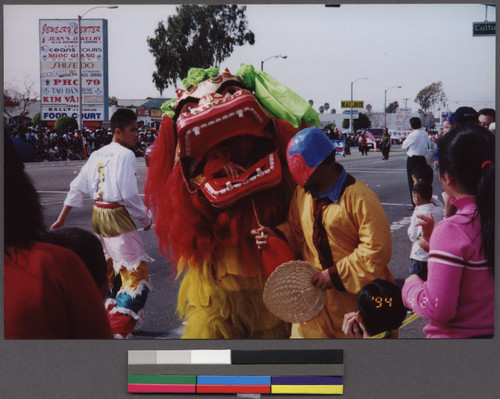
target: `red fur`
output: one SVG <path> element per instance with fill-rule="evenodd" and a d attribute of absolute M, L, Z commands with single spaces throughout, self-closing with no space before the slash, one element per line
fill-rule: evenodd
<path fill-rule="evenodd" d="M 192 194 L 188 192 L 182 175 L 179 161 L 172 167 L 175 154 L 173 123 L 164 118 L 151 158 L 146 185 L 146 199 L 154 213 L 158 238 L 161 251 L 170 259 L 178 261 L 181 256 L 193 260 L 195 264 L 203 260 L 210 261 L 213 256 L 224 252 L 227 247 L 237 246 L 245 273 L 252 275 L 259 271 L 252 270 L 257 253 L 255 242 L 250 233 L 251 229 L 258 227 L 252 207 L 251 198 L 246 198 L 226 209 L 215 209 L 199 191 Z M 277 138 L 278 150 L 284 173 L 284 177 L 280 186 L 252 195 L 260 223 L 267 226 L 274 226 L 283 221 L 286 216 L 289 201 L 293 187 L 286 164 L 285 150 L 289 139 L 298 131 L 284 121 L 275 120 L 275 127 Z"/>

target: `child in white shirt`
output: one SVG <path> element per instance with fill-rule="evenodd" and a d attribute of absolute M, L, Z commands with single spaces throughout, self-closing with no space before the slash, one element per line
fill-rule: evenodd
<path fill-rule="evenodd" d="M 408 235 L 413 244 L 412 247 L 410 257 L 410 270 L 409 274 L 417 274 L 423 281 L 427 280 L 427 267 L 428 253 L 419 244 L 419 240 L 421 233 L 421 227 L 416 225 L 420 220 L 416 215 L 432 215 L 435 224 L 442 219 L 443 219 L 444 209 L 443 207 L 435 204 L 432 200 L 432 185 L 427 182 L 419 182 L 412 187 L 412 198 L 416 206 L 412 215 L 410 225 L 408 228 Z"/>

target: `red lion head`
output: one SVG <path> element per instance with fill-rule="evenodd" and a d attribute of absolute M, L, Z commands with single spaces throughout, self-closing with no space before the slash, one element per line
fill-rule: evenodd
<path fill-rule="evenodd" d="M 256 248 L 249 231 L 260 224 L 273 226 L 284 220 L 293 186 L 286 163 L 286 148 L 289 140 L 298 130 L 285 121 L 274 117 L 255 96 L 251 88 L 240 77 L 232 75 L 226 70 L 220 74 L 212 68 L 206 77 L 195 83 L 188 83 L 185 90 L 177 90 L 177 98 L 170 114 L 163 117 L 159 134 L 152 150 L 146 185 L 146 199 L 155 214 L 156 230 L 161 248 L 166 255 L 177 260 L 181 257 L 202 261 L 206 261 L 229 246 L 238 247 L 243 264 L 247 264 L 246 273 L 253 275 L 262 271 L 250 270 L 248 258 L 256 259 Z"/>

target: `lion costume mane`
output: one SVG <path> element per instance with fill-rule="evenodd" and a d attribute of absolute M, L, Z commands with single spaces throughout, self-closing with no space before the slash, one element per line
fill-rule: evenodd
<path fill-rule="evenodd" d="M 177 90 L 177 98 L 165 104 L 160 130 L 152 151 L 145 190 L 147 202 L 155 215 L 157 234 L 161 251 L 174 262 L 178 277 L 182 276 L 178 297 L 177 312 L 186 322 L 183 338 L 288 338 L 290 333 L 290 325 L 274 317 L 263 304 L 262 291 L 267 276 L 260 255 L 250 231 L 260 225 L 275 226 L 285 219 L 294 184 L 290 176 L 286 162 L 286 149 L 289 139 L 302 127 L 319 124 L 318 116 L 309 103 L 263 72 L 254 70 L 252 66 L 242 64 L 235 76 L 226 69 L 222 74 L 215 68 L 190 70 L 187 78 L 183 80 L 185 90 Z"/>

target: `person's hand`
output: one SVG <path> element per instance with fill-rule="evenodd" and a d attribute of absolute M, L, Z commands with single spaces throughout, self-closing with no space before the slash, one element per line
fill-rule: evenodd
<path fill-rule="evenodd" d="M 61 220 L 59 219 L 51 225 L 50 230 L 52 230 L 63 227 L 64 225 L 64 220 Z"/>
<path fill-rule="evenodd" d="M 333 284 L 330 277 L 328 270 L 329 269 L 326 269 L 322 271 L 313 276 L 311 281 L 314 286 L 323 290 L 333 288 Z"/>
<path fill-rule="evenodd" d="M 423 239 L 419 239 L 418 241 L 418 245 L 426 252 L 429 252 L 429 245 L 428 241 L 427 241 Z"/>
<path fill-rule="evenodd" d="M 420 219 L 416 224 L 416 226 L 421 226 L 422 228 L 422 234 L 421 232 L 422 237 L 425 241 L 429 242 L 430 237 L 434 226 L 434 219 L 431 213 L 428 215 L 417 215 L 417 218 Z"/>
<path fill-rule="evenodd" d="M 423 281 L 417 274 L 413 274 L 406 278 L 405 283 L 405 284 L 414 281 L 418 281 L 423 282 Z"/>
<path fill-rule="evenodd" d="M 271 236 L 276 236 L 276 234 L 272 229 L 268 227 L 263 226 L 256 229 L 251 230 L 251 235 L 255 236 L 256 244 L 258 249 L 263 249 L 267 247 L 268 245 L 268 238 Z"/>
<path fill-rule="evenodd" d="M 231 178 L 235 178 L 239 177 L 241 171 L 242 172 L 246 172 L 246 169 L 239 165 L 231 161 L 224 164 L 224 171 L 226 172 L 227 176 Z"/>
<path fill-rule="evenodd" d="M 347 337 L 348 338 L 363 338 L 363 332 L 360 327 L 356 319 L 357 317 L 357 312 L 351 312 L 344 315 L 342 330 Z"/>

